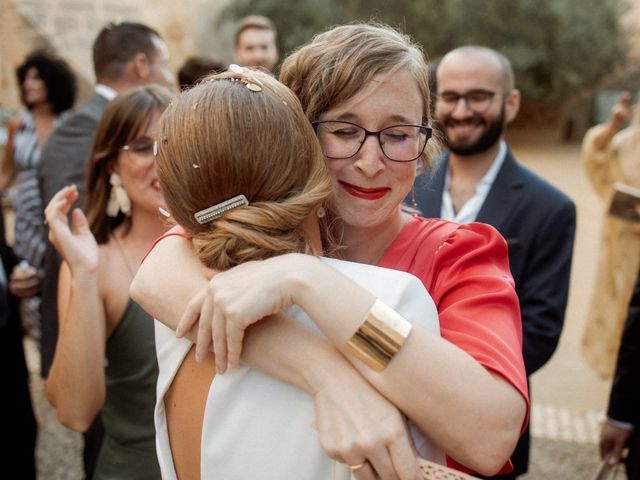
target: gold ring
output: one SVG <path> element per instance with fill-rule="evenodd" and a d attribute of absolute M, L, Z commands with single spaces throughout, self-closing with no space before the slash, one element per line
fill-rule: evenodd
<path fill-rule="evenodd" d="M 353 464 L 347 464 L 347 466 L 352 472 L 361 468 L 365 465 L 366 461 L 361 463 L 352 465 Z"/>

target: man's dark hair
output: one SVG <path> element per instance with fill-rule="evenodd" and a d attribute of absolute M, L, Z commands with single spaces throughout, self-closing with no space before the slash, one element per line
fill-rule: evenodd
<path fill-rule="evenodd" d="M 217 61 L 212 58 L 205 56 L 191 56 L 185 61 L 178 71 L 178 81 L 180 85 L 180 90 L 182 91 L 192 87 L 202 78 L 210 74 L 222 73 L 226 68 L 222 63 Z"/>
<path fill-rule="evenodd" d="M 22 87 L 29 69 L 34 68 L 45 85 L 47 90 L 47 101 L 50 103 L 55 114 L 58 114 L 72 107 L 76 96 L 76 78 L 74 73 L 66 61 L 52 53 L 45 50 L 36 50 L 28 55 L 25 60 L 16 70 L 16 75 L 20 89 L 21 101 L 29 109 L 33 108 L 25 100 Z"/>
<path fill-rule="evenodd" d="M 111 22 L 102 29 L 94 42 L 93 49 L 93 58 L 95 74 L 98 81 L 102 79 L 117 80 L 122 74 L 126 65 L 139 53 L 144 53 L 151 61 L 157 49 L 153 42 L 153 37 L 161 38 L 157 31 L 141 23 L 127 22 Z"/>

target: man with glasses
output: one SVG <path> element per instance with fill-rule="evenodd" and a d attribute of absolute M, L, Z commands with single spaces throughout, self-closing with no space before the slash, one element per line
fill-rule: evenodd
<path fill-rule="evenodd" d="M 490 224 L 497 228 L 507 241 L 511 269 L 520 303 L 523 329 L 523 353 L 528 376 L 547 363 L 556 348 L 563 324 L 568 292 L 575 227 L 575 205 L 566 195 L 518 163 L 503 138 L 506 127 L 518 114 L 521 93 L 514 86 L 514 76 L 509 60 L 498 52 L 485 47 L 467 46 L 453 50 L 444 56 L 437 69 L 437 94 L 435 116 L 443 131 L 448 149 L 436 162 L 435 168 L 417 179 L 414 188 L 418 208 L 424 217 L 438 217 L 462 223 L 477 221 Z M 527 471 L 530 433 L 526 429 L 513 455 L 514 472 L 495 478 L 514 478 Z"/>
<path fill-rule="evenodd" d="M 173 83 L 173 76 L 168 68 L 168 52 L 166 44 L 155 30 L 143 24 L 131 22 L 110 22 L 99 33 L 93 45 L 93 62 L 97 82 L 94 95 L 89 102 L 75 110 L 51 134 L 43 148 L 38 169 L 38 182 L 44 206 L 64 186 L 76 183 L 81 194 L 76 204 L 81 207 L 84 202 L 84 172 L 92 141 L 104 108 L 118 93 L 139 85 L 154 83 L 170 87 Z M 58 333 L 57 281 L 61 260 L 54 247 L 48 242 L 44 260 L 45 274 L 42 285 L 42 302 L 40 308 L 42 327 L 41 352 L 41 377 L 46 378 L 54 356 Z M 91 478 L 102 438 L 101 423 L 97 420 L 85 436 L 84 465 L 87 478 Z"/>

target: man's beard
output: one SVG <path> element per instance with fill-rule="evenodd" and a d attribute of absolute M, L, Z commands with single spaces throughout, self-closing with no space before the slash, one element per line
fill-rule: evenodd
<path fill-rule="evenodd" d="M 472 117 L 461 122 L 452 119 L 449 114 L 442 123 L 444 127 L 444 132 L 448 147 L 451 152 L 460 156 L 468 156 L 484 152 L 496 144 L 499 140 L 504 130 L 505 108 L 503 103 L 499 116 L 492 119 L 487 119 L 478 114 L 474 113 Z M 448 127 L 456 125 L 458 123 L 465 123 L 468 122 L 481 125 L 486 127 L 478 139 L 472 142 L 467 141 L 453 142 L 449 139 L 446 132 Z"/>

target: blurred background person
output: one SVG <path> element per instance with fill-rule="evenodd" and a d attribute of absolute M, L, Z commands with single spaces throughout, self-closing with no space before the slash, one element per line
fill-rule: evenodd
<path fill-rule="evenodd" d="M 279 59 L 276 43 L 277 32 L 272 21 L 266 17 L 258 15 L 249 15 L 239 20 L 236 26 L 234 37 L 234 47 L 233 56 L 234 62 L 242 66 L 253 67 L 262 67 L 272 72 Z"/>
<path fill-rule="evenodd" d="M 614 465 L 624 459 L 628 480 L 636 480 L 640 478 L 640 437 L 638 433 L 638 427 L 640 423 L 640 276 L 638 276 L 626 318 L 617 359 L 616 368 L 607 411 L 607 419 L 602 428 L 600 439 L 600 449 L 601 457 Z M 623 459 L 623 449 L 628 447 L 627 457 Z"/>
<path fill-rule="evenodd" d="M 3 366 L 0 370 L 0 383 L 3 387 L 3 393 L 0 397 L 0 423 L 4 426 L 3 457 L 11 461 L 12 468 L 17 478 L 28 480 L 36 480 L 35 450 L 36 446 L 37 425 L 29 389 L 29 378 L 23 346 L 23 334 L 18 305 L 18 297 L 32 295 L 39 282 L 33 268 L 26 272 L 20 264 L 20 260 L 6 243 L 4 217 L 0 214 L 0 361 Z M 9 425 L 15 425 L 10 434 L 5 427 Z"/>
<path fill-rule="evenodd" d="M 605 213 L 602 229 L 600 256 L 588 316 L 582 338 L 582 351 L 589 365 L 603 378 L 610 378 L 613 373 L 622 331 L 640 264 L 640 236 L 632 223 Z M 584 137 L 582 145 L 582 161 L 590 183 L 602 201 L 608 203 L 611 199 L 613 183 L 618 182 L 640 189 L 640 111 L 634 116 L 630 93 L 622 93 L 605 123 L 592 127 Z M 624 128 L 631 121 L 630 126 Z"/>
<path fill-rule="evenodd" d="M 202 78 L 210 74 L 220 73 L 226 70 L 226 67 L 221 63 L 208 56 L 192 56 L 187 58 L 178 71 L 177 74 L 180 91 L 183 91 L 192 87 Z"/>
<path fill-rule="evenodd" d="M 174 79 L 168 65 L 169 56 L 167 47 L 157 31 L 143 23 L 125 22 L 109 22 L 100 30 L 93 44 L 93 64 L 97 82 L 94 95 L 86 104 L 78 108 L 53 131 L 42 152 L 42 157 L 38 170 L 38 182 L 44 206 L 64 186 L 73 184 L 78 187 L 78 204 L 83 205 L 85 195 L 84 174 L 94 134 L 107 103 L 119 93 L 136 86 L 155 83 L 172 88 Z M 44 275 L 42 285 L 42 300 L 40 308 L 42 329 L 41 348 L 41 377 L 46 378 L 53 359 L 58 333 L 58 276 L 61 260 L 53 245 L 47 242 L 44 260 Z M 98 418 L 94 427 L 85 434 L 84 464 L 86 473 L 90 477 L 99 450 L 102 437 L 102 429 Z"/>
<path fill-rule="evenodd" d="M 28 55 L 23 63 L 16 69 L 21 101 L 26 110 L 15 117 L 9 122 L 9 140 L 6 145 L 0 180 L 0 193 L 12 184 L 10 195 L 14 210 L 14 243 L 13 248 L 16 254 L 25 261 L 42 276 L 43 261 L 46 243 L 46 228 L 43 224 L 42 210 L 44 208 L 37 182 L 37 170 L 41 157 L 41 150 L 53 129 L 64 120 L 76 97 L 76 77 L 66 61 L 44 50 L 37 50 Z M 38 344 L 40 337 L 40 297 L 35 295 L 25 299 L 23 306 L 23 321 L 26 325 L 30 334 Z"/>
<path fill-rule="evenodd" d="M 101 409 L 105 435 L 93 476 L 94 480 L 118 478 L 155 480 L 161 477 L 155 451 L 155 432 L 153 417 L 158 370 L 155 351 L 153 322 L 137 304 L 129 299 L 129 285 L 143 257 L 165 228 L 158 208 L 164 205 L 154 164 L 153 148 L 159 117 L 172 99 L 170 92 L 159 86 L 148 85 L 122 93 L 107 106 L 98 127 L 87 170 L 86 218 L 79 208 L 72 211 L 70 228 L 67 215 L 78 196 L 77 186 L 66 187 L 56 194 L 45 210 L 51 241 L 65 259 L 60 271 L 59 292 L 60 332 L 52 365 L 46 384 L 47 394 L 62 424 L 76 431 L 86 432 Z"/>
<path fill-rule="evenodd" d="M 168 51 L 166 45 L 157 32 L 144 24 L 129 22 L 111 22 L 101 30 L 93 44 L 93 61 L 97 82 L 94 95 L 88 103 L 77 109 L 52 133 L 42 152 L 42 158 L 38 171 L 38 179 L 44 204 L 48 203 L 55 193 L 66 185 L 75 184 L 79 191 L 79 204 L 83 204 L 85 192 L 83 177 L 93 137 L 104 108 L 118 93 L 139 85 L 155 83 L 169 87 L 173 87 L 173 76 L 168 67 Z M 43 317 L 42 377 L 47 376 L 56 340 L 57 320 L 51 317 L 57 310 L 55 299 L 59 259 L 55 256 L 51 259 L 50 252 L 55 254 L 55 250 L 49 245 L 45 260 L 46 277 L 43 286 L 43 303 L 41 309 Z"/>
<path fill-rule="evenodd" d="M 563 326 L 569 291 L 569 284 L 576 220 L 575 206 L 567 196 L 518 162 L 503 137 L 508 124 L 516 118 L 520 107 L 520 92 L 516 88 L 510 60 L 496 50 L 477 46 L 464 46 L 447 53 L 437 67 L 437 93 L 435 117 L 442 127 L 449 151 L 439 157 L 436 170 L 429 170 L 415 183 L 414 194 L 421 213 L 427 217 L 438 217 L 459 223 L 482 222 L 494 226 L 507 241 L 510 269 L 514 279 L 522 316 L 523 352 L 527 375 L 531 375 L 549 361 L 557 346 Z M 527 427 L 513 454 L 514 471 L 499 478 L 510 479 L 527 472 L 529 459 L 529 431 Z"/>

